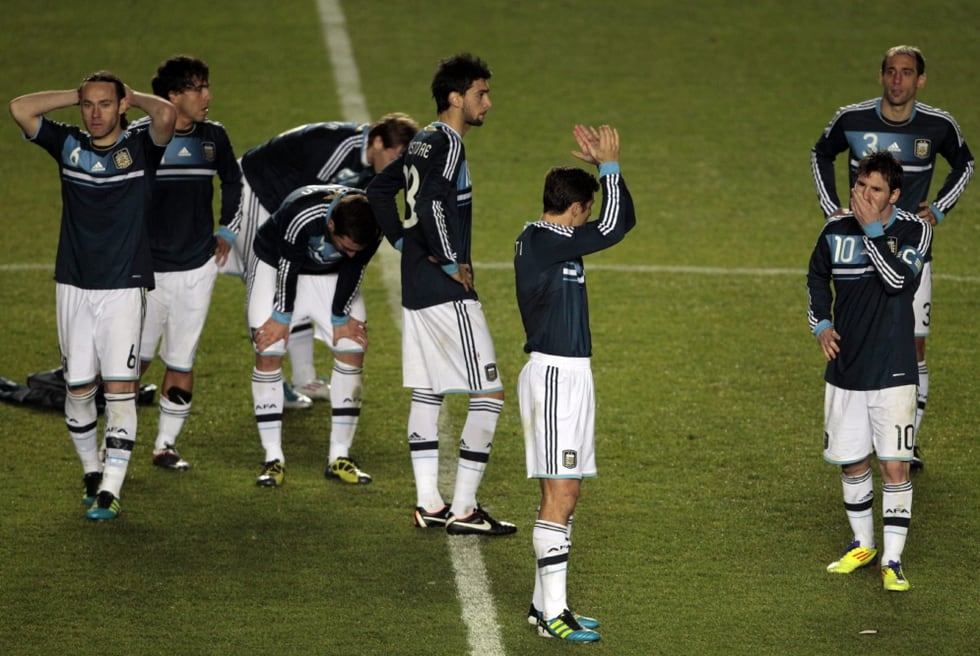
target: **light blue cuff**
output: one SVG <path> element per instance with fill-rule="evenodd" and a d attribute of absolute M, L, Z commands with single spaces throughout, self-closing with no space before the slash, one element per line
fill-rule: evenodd
<path fill-rule="evenodd" d="M 291 323 L 291 313 L 281 313 L 277 311 L 273 311 L 271 318 L 276 322 L 288 325 Z"/>
<path fill-rule="evenodd" d="M 824 330 L 833 326 L 832 322 L 828 320 L 822 320 L 815 325 L 813 329 L 813 333 L 815 337 L 819 337 L 820 333 Z"/>
<path fill-rule="evenodd" d="M 602 163 L 599 167 L 599 173 L 600 177 L 607 176 L 605 175 L 620 174 L 620 167 L 618 161 L 613 161 L 611 162 L 606 162 Z"/>
<path fill-rule="evenodd" d="M 451 276 L 459 272 L 459 263 L 450 263 L 450 264 L 442 265 L 442 269 L 446 274 Z"/>
<path fill-rule="evenodd" d="M 331 312 L 331 324 L 334 326 L 340 326 L 345 324 L 349 319 L 349 315 L 341 316 L 333 315 Z"/>
<path fill-rule="evenodd" d="M 401 252 L 403 248 L 403 238 L 399 237 L 396 241 L 393 246 L 397 251 Z"/>
<path fill-rule="evenodd" d="M 880 222 L 876 221 L 873 223 L 862 226 L 865 234 L 868 238 L 873 239 L 884 235 L 884 228 Z"/>
<path fill-rule="evenodd" d="M 937 208 L 935 204 L 931 203 L 930 202 L 929 206 L 933 214 L 936 219 L 937 224 L 945 218 L 945 214 Z"/>
<path fill-rule="evenodd" d="M 238 235 L 225 226 L 220 226 L 216 234 L 216 236 L 220 237 L 226 241 L 230 245 L 234 244 L 235 240 Z"/>

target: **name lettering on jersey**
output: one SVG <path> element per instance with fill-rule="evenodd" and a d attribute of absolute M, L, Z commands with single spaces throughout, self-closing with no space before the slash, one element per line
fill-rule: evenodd
<path fill-rule="evenodd" d="M 216 157 L 216 145 L 212 142 L 202 142 L 201 144 L 203 157 L 208 161 L 215 161 Z"/>
<path fill-rule="evenodd" d="M 577 452 L 574 450 L 564 450 L 562 453 L 562 464 L 564 468 L 570 469 L 574 469 L 577 464 Z"/>
<path fill-rule="evenodd" d="M 133 163 L 133 159 L 127 147 L 113 153 L 113 162 L 116 168 L 122 170 L 130 167 Z"/>
<path fill-rule="evenodd" d="M 925 159 L 929 158 L 931 154 L 931 140 L 927 139 L 916 139 L 914 143 L 914 154 L 916 158 Z"/>
<path fill-rule="evenodd" d="M 409 144 L 407 151 L 409 155 L 417 156 L 424 158 L 428 158 L 432 146 L 431 144 L 419 141 L 414 141 Z"/>

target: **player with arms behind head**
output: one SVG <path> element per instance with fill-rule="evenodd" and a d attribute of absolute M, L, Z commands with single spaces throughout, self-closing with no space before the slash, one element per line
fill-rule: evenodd
<path fill-rule="evenodd" d="M 572 167 L 554 168 L 546 175 L 542 218 L 526 227 L 516 241 L 514 259 L 517 299 L 527 339 L 524 349 L 530 356 L 518 379 L 519 402 L 525 437 L 528 478 L 540 479 L 541 500 L 532 536 L 536 565 L 534 591 L 528 618 L 543 636 L 583 642 L 599 640 L 598 621 L 570 611 L 565 588 L 571 540 L 571 525 L 583 478 L 596 476 L 594 425 L 595 396 L 590 361 L 592 347 L 583 256 L 616 245 L 635 224 L 634 206 L 619 167 L 619 133 L 608 125 L 596 129 L 578 125 L 573 132 L 580 149 L 573 155 L 598 167 L 600 184 L 591 173 Z M 595 192 L 602 183 L 603 199 L 598 219 L 589 223 Z"/>

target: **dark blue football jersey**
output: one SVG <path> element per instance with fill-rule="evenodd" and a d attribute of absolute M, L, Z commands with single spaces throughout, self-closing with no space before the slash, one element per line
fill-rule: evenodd
<path fill-rule="evenodd" d="M 514 263 L 517 301 L 527 339 L 523 350 L 567 357 L 589 357 L 592 353 L 588 303 L 583 256 L 609 247 L 621 241 L 636 223 L 634 206 L 629 192 L 617 166 L 603 169 L 611 172 L 600 177 L 603 194 L 602 206 L 597 219 L 575 228 L 540 220 L 527 225 L 516 241 Z"/>
<path fill-rule="evenodd" d="M 335 184 L 364 189 L 374 172 L 366 160 L 367 139 L 370 125 L 338 122 L 322 122 L 302 125 L 287 131 L 247 151 L 242 157 L 241 168 L 251 188 L 268 212 L 275 212 L 285 198 L 297 188 L 308 185 Z"/>
<path fill-rule="evenodd" d="M 360 286 L 365 269 L 381 241 L 380 230 L 373 244 L 349 258 L 335 247 L 326 226 L 335 201 L 348 194 L 365 194 L 362 190 L 336 185 L 310 185 L 295 190 L 257 231 L 253 246 L 256 258 L 278 270 L 274 311 L 280 315 L 291 315 L 294 305 L 297 281 L 300 274 L 309 275 L 338 274 L 338 279 L 331 310 L 335 317 L 347 316 L 352 302 Z"/>
<path fill-rule="evenodd" d="M 914 321 L 913 298 L 932 238 L 932 228 L 928 223 L 905 211 L 897 209 L 882 235 L 870 239 L 852 213 L 830 218 L 823 228 L 811 256 L 807 278 L 808 320 L 811 332 L 830 323 L 841 336 L 838 357 L 828 362 L 825 373 L 826 382 L 848 390 L 873 390 L 918 383 L 918 368 L 914 342 Z"/>
<path fill-rule="evenodd" d="M 94 146 L 88 133 L 77 127 L 42 118 L 38 131 L 30 140 L 45 149 L 59 164 L 62 185 L 62 217 L 55 269 L 55 281 L 87 289 L 114 289 L 138 287 L 149 289 L 154 287 L 153 266 L 147 230 L 147 217 L 155 174 L 165 147 L 155 145 L 148 130 L 124 130 L 112 146 L 104 148 Z"/>
<path fill-rule="evenodd" d="M 854 186 L 859 159 L 873 152 L 888 151 L 901 163 L 903 168 L 903 186 L 897 206 L 914 214 L 920 210 L 920 203 L 927 201 L 937 155 L 941 155 L 952 168 L 932 202 L 941 213 L 946 214 L 953 208 L 973 174 L 974 160 L 957 123 L 948 113 L 923 103 L 917 103 L 910 119 L 901 125 L 893 125 L 881 117 L 880 107 L 881 97 L 841 108 L 832 119 L 813 148 L 811 155 L 812 171 L 821 207 L 827 217 L 842 207 L 837 191 L 834 174 L 834 160 L 839 153 L 848 151 L 850 187 Z M 931 250 L 926 259 L 931 259 Z"/>
<path fill-rule="evenodd" d="M 232 145 L 224 128 L 220 123 L 209 121 L 194 124 L 187 132 L 176 132 L 166 150 L 157 172 L 149 215 L 149 235 L 155 270 L 161 272 L 197 269 L 213 256 L 215 246 L 213 206 L 213 178 L 216 174 L 221 182 L 221 208 L 220 225 L 228 226 L 234 218 L 242 193 L 242 176 Z M 131 129 L 149 128 L 149 118 L 145 117 L 131 124 Z"/>
<path fill-rule="evenodd" d="M 420 130 L 402 154 L 373 179 L 367 191 L 375 216 L 389 241 L 401 247 L 402 306 L 409 309 L 419 309 L 459 300 L 478 299 L 474 289 L 467 290 L 449 275 L 462 264 L 471 265 L 472 185 L 461 136 L 449 126 L 440 122 L 435 122 Z M 400 219 L 395 196 L 404 189 L 405 210 L 404 219 Z"/>

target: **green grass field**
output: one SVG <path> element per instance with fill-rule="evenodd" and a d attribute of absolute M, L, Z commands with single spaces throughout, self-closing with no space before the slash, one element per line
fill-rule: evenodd
<path fill-rule="evenodd" d="M 980 142 L 980 93 L 974 79 L 980 44 L 974 2 L 948 0 L 896 7 L 887 3 L 669 2 L 659 0 L 417 3 L 342 2 L 367 105 L 373 115 L 404 110 L 424 123 L 435 116 L 427 87 L 438 58 L 470 49 L 490 62 L 493 110 L 465 140 L 475 191 L 475 268 L 508 394 L 480 499 L 492 512 L 519 525 L 516 537 L 479 543 L 496 620 L 494 647 L 472 647 L 447 537 L 411 528 L 414 486 L 404 437 L 409 395 L 401 385 L 399 336 L 381 266 L 371 265 L 364 287 L 372 325 L 364 408 L 353 454 L 376 481 L 356 490 L 322 478 L 329 428 L 328 408 L 289 412 L 285 423 L 288 482 L 278 491 L 254 487 L 262 455 L 250 408 L 251 351 L 243 323 L 244 288 L 236 279 L 220 279 L 197 360 L 194 409 L 179 442 L 193 469 L 174 475 L 149 465 L 157 410 L 140 410 L 140 434 L 117 522 L 86 522 L 79 499 L 81 472 L 60 414 L 0 404 L 0 466 L 8 491 L 0 506 L 0 638 L 5 654 L 547 654 L 572 647 L 537 638 L 524 621 L 534 572 L 530 535 L 538 489 L 525 475 L 515 384 L 524 356 L 510 264 L 513 239 L 540 211 L 540 188 L 548 166 L 571 163 L 573 123 L 613 123 L 622 133 L 622 168 L 637 204 L 638 226 L 619 247 L 587 259 L 592 309 L 600 477 L 586 483 L 576 518 L 568 591 L 576 607 L 603 620 L 603 642 L 581 648 L 591 654 L 968 655 L 980 649 L 980 593 L 973 577 L 980 527 L 976 416 L 980 189 L 971 189 L 935 235 L 934 331 L 928 343 L 932 393 L 922 436 L 928 467 L 915 477 L 914 519 L 904 557 L 912 591 L 885 595 L 875 571 L 834 578 L 823 570 L 849 538 L 836 470 L 821 460 L 823 360 L 806 326 L 805 267 L 821 222 L 809 170 L 809 149 L 838 106 L 878 95 L 876 68 L 886 47 L 905 42 L 922 46 L 930 66 L 921 99 L 951 111 L 977 150 Z M 159 61 L 180 51 L 202 56 L 212 66 L 212 118 L 225 124 L 239 153 L 296 124 L 343 118 L 315 1 L 150 4 L 108 0 L 96 6 L 5 0 L 0 45 L 6 65 L 0 97 L 70 87 L 91 70 L 109 68 L 143 91 Z M 59 362 L 52 277 L 60 207 L 56 166 L 8 120 L 0 131 L 0 301 L 6 317 L 0 374 L 16 381 Z M 466 406 L 454 398 L 449 419 L 458 431 Z M 327 351 L 318 346 L 318 367 L 328 372 Z M 55 118 L 77 122 L 77 111 L 62 111 Z M 145 381 L 160 383 L 158 363 Z"/>

